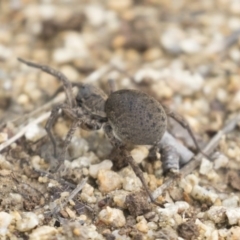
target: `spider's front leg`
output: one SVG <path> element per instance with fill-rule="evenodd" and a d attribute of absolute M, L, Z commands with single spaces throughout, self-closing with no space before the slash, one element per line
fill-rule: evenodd
<path fill-rule="evenodd" d="M 64 113 L 65 113 L 74 120 L 68 132 L 63 144 L 62 150 L 58 157 L 59 162 L 61 163 L 65 159 L 66 153 L 71 141 L 74 134 L 78 127 L 81 127 L 82 125 L 87 126 L 92 130 L 92 129 L 97 130 L 101 128 L 102 126 L 102 122 L 98 119 L 96 119 L 92 118 L 92 116 L 85 113 L 79 108 L 72 109 L 68 107 L 62 109 Z"/>

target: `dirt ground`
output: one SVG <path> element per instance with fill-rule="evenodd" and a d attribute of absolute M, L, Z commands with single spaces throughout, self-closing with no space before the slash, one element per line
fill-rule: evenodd
<path fill-rule="evenodd" d="M 64 239 L 151 240 L 202 240 L 238 240 L 240 235 L 240 112 L 240 0 L 169 1 L 163 0 L 98 0 L 55 0 L 32 1 L 28 0 L 1 0 L 0 5 L 0 239 L 60 240 Z M 148 161 L 149 146 L 136 146 L 131 149 L 131 155 L 139 165 L 149 189 L 160 206 L 150 203 L 141 182 L 132 169 L 111 145 L 103 130 L 94 131 L 78 128 L 71 142 L 63 163 L 58 171 L 52 171 L 60 166 L 53 154 L 53 146 L 44 128 L 52 107 L 67 100 L 63 90 L 58 91 L 62 84 L 59 80 L 41 70 L 30 67 L 18 61 L 18 57 L 53 67 L 65 74 L 71 82 L 92 84 L 109 94 L 108 80 L 113 79 L 117 89 L 136 89 L 145 92 L 173 111 L 182 115 L 189 124 L 200 146 L 207 156 L 199 154 L 191 137 L 177 122 L 169 118 L 168 125 L 169 142 L 181 152 L 181 168 L 179 174 L 164 174 L 160 154 L 156 161 Z M 53 127 L 53 134 L 57 141 L 57 152 L 61 153 L 63 142 L 72 122 L 66 115 L 60 115 Z M 194 154 L 194 160 L 189 160 Z"/>

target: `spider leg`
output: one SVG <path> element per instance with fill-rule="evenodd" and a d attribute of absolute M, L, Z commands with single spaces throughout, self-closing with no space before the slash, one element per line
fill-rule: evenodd
<path fill-rule="evenodd" d="M 167 115 L 172 118 L 177 122 L 184 128 L 187 130 L 193 141 L 195 145 L 197 150 L 204 156 L 208 158 L 210 158 L 208 155 L 203 152 L 198 143 L 195 137 L 191 128 L 186 120 L 179 114 L 171 110 L 165 106 L 164 105 L 164 109 Z"/>
<path fill-rule="evenodd" d="M 72 89 L 72 85 L 71 83 L 66 76 L 62 73 L 46 65 L 39 64 L 35 63 L 19 58 L 18 59 L 19 61 L 31 67 L 37 68 L 40 69 L 45 72 L 59 79 L 63 84 L 64 89 L 66 94 L 67 102 L 71 108 L 76 106 L 76 102 L 74 97 L 73 96 Z"/>
<path fill-rule="evenodd" d="M 111 124 L 106 123 L 104 126 L 104 130 L 111 143 L 114 147 L 118 147 L 121 152 L 125 158 L 127 162 L 132 168 L 136 175 L 140 180 L 152 203 L 153 203 L 158 206 L 163 206 L 161 205 L 155 201 L 148 187 L 144 177 L 143 173 L 138 165 L 134 160 L 131 155 L 130 152 L 123 148 L 126 147 L 114 136 L 113 131 L 110 125 Z"/>
<path fill-rule="evenodd" d="M 45 128 L 50 139 L 53 145 L 54 153 L 54 157 L 57 157 L 57 148 L 56 141 L 53 135 L 51 130 L 52 130 L 53 125 L 55 122 L 58 116 L 58 113 L 60 109 L 62 109 L 65 104 L 59 104 L 52 109 L 50 117 L 49 117 L 45 126 Z"/>
<path fill-rule="evenodd" d="M 75 120 L 74 120 L 66 136 L 64 141 L 63 146 L 61 153 L 58 158 L 59 158 L 60 163 L 61 162 L 65 159 L 65 154 L 66 156 L 67 149 L 69 145 L 76 130 L 81 122 L 81 120 L 77 119 Z"/>

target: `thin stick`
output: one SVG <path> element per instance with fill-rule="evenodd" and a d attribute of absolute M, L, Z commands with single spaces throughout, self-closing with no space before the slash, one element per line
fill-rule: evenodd
<path fill-rule="evenodd" d="M 28 130 L 33 125 L 38 124 L 49 118 L 50 114 L 50 112 L 47 112 L 41 115 L 30 123 L 28 124 L 24 127 L 15 135 L 11 138 L 9 139 L 5 142 L 1 144 L 0 145 L 0 152 L 7 147 L 23 136 Z"/>
<path fill-rule="evenodd" d="M 67 200 L 62 203 L 61 206 L 59 205 L 56 206 L 53 211 L 53 214 L 57 214 L 61 209 L 62 208 L 71 200 L 80 192 L 85 185 L 88 179 L 89 178 L 84 178 L 76 187 L 70 194 L 67 199 Z"/>
<path fill-rule="evenodd" d="M 222 136 L 234 130 L 234 129 L 240 120 L 240 114 L 239 112 L 236 116 L 227 123 L 225 125 L 211 140 L 204 149 L 204 153 L 211 154 L 213 151 L 218 145 L 219 141 L 221 140 Z M 200 165 L 202 159 L 202 155 L 200 152 L 199 154 L 186 164 L 180 171 L 182 177 L 184 177 L 192 172 Z M 161 195 L 167 188 L 171 186 L 175 183 L 174 179 L 170 178 L 172 179 L 168 179 L 165 183 L 155 190 L 153 194 L 152 194 L 154 199 L 155 199 Z"/>

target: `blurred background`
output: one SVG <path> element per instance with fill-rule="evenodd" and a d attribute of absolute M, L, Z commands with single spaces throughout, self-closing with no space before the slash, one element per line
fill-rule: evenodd
<path fill-rule="evenodd" d="M 97 78 L 91 82 L 102 87 L 106 90 L 106 80 L 111 77 L 116 80 L 118 88 L 138 88 L 149 93 L 173 109 L 185 116 L 196 132 L 205 132 L 212 134 L 222 126 L 223 122 L 232 112 L 236 112 L 240 107 L 240 88 L 239 71 L 240 53 L 239 49 L 240 19 L 240 0 L 203 0 L 199 1 L 185 0 L 174 1 L 164 0 L 104 0 L 100 1 L 88 0 L 44 0 L 40 1 L 26 0 L 0 0 L 0 111 L 1 123 L 24 113 L 30 112 L 45 103 L 61 84 L 57 80 L 46 74 L 19 63 L 16 58 L 19 57 L 49 65 L 63 72 L 72 81 L 89 81 L 84 79 L 91 74 L 97 73 Z M 104 67 L 115 66 L 120 70 L 105 71 Z"/>

